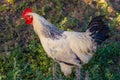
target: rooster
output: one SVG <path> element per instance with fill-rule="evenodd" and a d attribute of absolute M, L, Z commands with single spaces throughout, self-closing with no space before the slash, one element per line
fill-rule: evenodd
<path fill-rule="evenodd" d="M 80 67 L 85 64 L 89 62 L 92 57 L 98 46 L 104 41 L 108 38 L 109 34 L 109 27 L 103 22 L 103 18 L 102 16 L 98 16 L 92 19 L 88 26 L 88 29 L 84 32 L 65 31 L 58 29 L 56 26 L 49 22 L 44 18 L 38 14 L 34 13 L 30 8 L 27 8 L 27 9 L 23 11 L 22 16 L 26 22 L 26 24 L 32 24 L 34 29 L 34 30 L 38 36 L 44 49 L 49 57 L 56 61 L 60 64 L 61 70 L 64 74 L 66 76 L 70 75 L 72 71 L 73 67 L 77 66 Z"/>

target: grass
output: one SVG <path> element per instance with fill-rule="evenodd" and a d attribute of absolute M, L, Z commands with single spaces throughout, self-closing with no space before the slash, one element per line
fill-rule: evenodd
<path fill-rule="evenodd" d="M 109 42 L 109 44 L 106 43 L 106 46 L 105 44 L 101 46 L 103 47 L 99 49 L 96 53 L 93 58 L 90 62 L 89 64 L 88 62 L 87 66 L 85 64 L 85 68 L 86 67 L 88 68 L 90 75 L 92 78 L 92 80 L 119 80 L 120 78 L 119 74 L 120 66 L 119 62 L 120 54 L 120 50 L 118 49 L 120 46 L 119 47 L 120 42 Z"/>
<path fill-rule="evenodd" d="M 120 26 L 119 22 L 120 18 L 119 19 L 120 14 L 116 11 L 113 8 L 113 12 L 108 11 L 108 6 L 112 5 L 111 4 L 105 2 L 105 6 L 103 2 L 97 2 L 96 4 L 97 8 L 95 7 L 90 7 L 94 4 L 90 4 L 84 3 L 84 0 L 80 2 L 76 0 L 72 1 L 47 0 L 40 0 L 42 1 L 36 0 L 17 1 L 15 0 L 8 0 L 8 3 L 3 1 L 0 2 L 0 10 L 1 14 L 0 19 L 0 50 L 0 80 L 52 80 L 52 59 L 48 58 L 41 45 L 39 39 L 35 34 L 31 26 L 25 25 L 24 21 L 21 20 L 21 13 L 26 7 L 30 7 L 35 11 L 46 18 L 48 20 L 56 25 L 61 29 L 64 30 L 85 31 L 88 24 L 93 14 L 98 15 L 102 15 L 104 14 L 108 19 L 109 17 L 108 24 L 109 25 L 111 32 L 111 38 L 102 44 L 88 64 L 84 65 L 82 69 L 82 76 L 84 80 L 85 72 L 87 71 L 90 77 L 90 80 L 119 80 L 120 78 L 120 45 L 119 26 Z M 75 78 L 74 70 L 73 69 L 73 73 L 70 78 L 69 76 L 68 78 L 63 75 L 63 73 L 61 73 L 59 65 L 57 67 L 57 78 L 63 80 L 74 80 Z"/>

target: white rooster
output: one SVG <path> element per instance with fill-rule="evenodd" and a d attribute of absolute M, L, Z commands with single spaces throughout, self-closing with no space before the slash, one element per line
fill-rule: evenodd
<path fill-rule="evenodd" d="M 104 17 L 100 16 L 93 18 L 91 22 L 89 23 L 88 28 L 86 31 L 87 32 L 82 32 L 66 31 L 60 30 L 51 23 L 46 20 L 46 19 L 39 15 L 33 12 L 32 11 L 30 8 L 27 8 L 27 9 L 23 11 L 22 16 L 26 22 L 26 24 L 32 24 L 34 29 L 36 33 L 39 37 L 42 45 L 48 56 L 52 58 L 52 59 L 56 61 L 60 64 L 61 70 L 64 74 L 65 75 L 67 76 L 71 74 L 72 70 L 73 67 L 77 66 L 81 67 L 84 64 L 88 63 L 88 62 L 92 57 L 94 53 L 96 50 L 97 46 L 107 39 L 109 35 L 109 30 L 108 26 L 104 23 L 102 19 Z"/>

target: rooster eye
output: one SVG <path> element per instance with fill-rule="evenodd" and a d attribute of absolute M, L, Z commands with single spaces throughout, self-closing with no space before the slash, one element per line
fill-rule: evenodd
<path fill-rule="evenodd" d="M 32 18 L 31 14 L 29 17 Z"/>
<path fill-rule="evenodd" d="M 31 20 L 32 18 L 32 16 L 30 15 L 26 15 L 25 18 L 27 20 Z"/>

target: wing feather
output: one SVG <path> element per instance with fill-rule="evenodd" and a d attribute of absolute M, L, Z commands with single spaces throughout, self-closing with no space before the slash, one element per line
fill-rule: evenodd
<path fill-rule="evenodd" d="M 77 56 L 85 63 L 86 63 L 90 60 L 93 55 L 93 54 L 96 49 L 96 45 L 92 39 L 89 35 L 89 33 L 83 32 L 84 33 L 72 32 L 66 32 L 66 35 L 68 36 L 67 39 L 68 43 L 69 41 L 69 45 L 73 52 L 76 53 Z"/>

